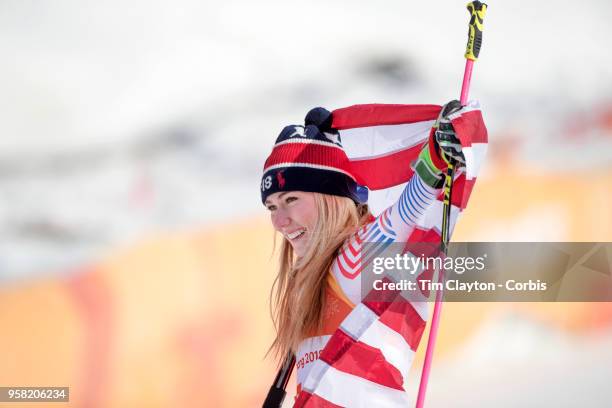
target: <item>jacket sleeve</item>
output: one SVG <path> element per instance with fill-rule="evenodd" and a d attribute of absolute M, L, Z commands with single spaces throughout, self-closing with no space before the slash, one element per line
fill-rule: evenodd
<path fill-rule="evenodd" d="M 414 173 L 404 188 L 398 200 L 380 214 L 368 227 L 369 231 L 363 236 L 367 242 L 383 242 L 387 243 L 407 241 L 409 237 L 415 228 L 426 228 L 428 224 L 427 215 L 430 208 L 436 204 L 436 199 L 441 190 L 433 188 L 425 184 L 418 174 Z"/>

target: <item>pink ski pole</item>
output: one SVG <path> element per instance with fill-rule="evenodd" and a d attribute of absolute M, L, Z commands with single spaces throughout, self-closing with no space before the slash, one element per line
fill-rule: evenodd
<path fill-rule="evenodd" d="M 466 62 L 460 98 L 460 104 L 464 107 L 468 100 L 468 96 L 473 66 L 478 57 L 482 41 L 482 36 L 483 20 L 487 9 L 487 5 L 478 1 L 468 3 L 467 8 L 470 14 L 468 39 L 465 56 Z M 442 306 L 443 290 L 437 290 L 426 351 L 419 388 L 416 405 L 417 408 L 422 408 L 424 405 L 425 398 L 435 345 L 437 337 Z M 446 176 L 444 191 L 444 203 L 442 229 L 441 246 L 442 253 L 446 255 L 450 236 L 450 211 L 451 205 L 452 185 L 454 174 L 454 166 L 450 163 L 448 169 Z M 444 285 L 444 271 L 441 267 L 438 272 L 438 281 Z"/>

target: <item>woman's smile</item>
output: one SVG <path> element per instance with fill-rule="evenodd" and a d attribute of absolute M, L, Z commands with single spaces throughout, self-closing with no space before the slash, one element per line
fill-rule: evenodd
<path fill-rule="evenodd" d="M 302 238 L 306 232 L 306 230 L 305 228 L 301 228 L 290 233 L 286 233 L 285 236 L 290 242 L 292 241 L 296 241 Z"/>
<path fill-rule="evenodd" d="M 272 223 L 275 229 L 283 235 L 291 245 L 296 256 L 300 257 L 305 254 L 309 238 L 309 232 L 316 223 L 317 213 L 317 209 L 314 200 L 314 193 L 297 191 L 290 192 L 280 192 L 272 194 L 266 199 L 266 206 L 270 212 Z"/>

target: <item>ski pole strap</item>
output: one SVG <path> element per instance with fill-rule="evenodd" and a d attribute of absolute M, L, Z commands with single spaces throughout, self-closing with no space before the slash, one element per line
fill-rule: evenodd
<path fill-rule="evenodd" d="M 466 49 L 465 58 L 474 61 L 478 58 L 482 42 L 483 20 L 485 16 L 487 8 L 486 4 L 479 1 L 473 1 L 467 4 L 467 8 L 470 15 L 468 38 Z"/>

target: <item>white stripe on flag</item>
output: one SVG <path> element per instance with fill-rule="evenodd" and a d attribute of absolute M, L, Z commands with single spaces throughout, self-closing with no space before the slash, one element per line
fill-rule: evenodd
<path fill-rule="evenodd" d="M 369 408 L 373 407 L 382 408 L 390 408 L 407 407 L 409 403 L 408 393 L 377 384 L 360 377 L 348 374 L 340 371 L 319 360 L 322 364 L 328 366 L 324 369 L 325 375 L 318 384 L 314 394 L 334 404 L 345 407 L 356 408 Z"/>
<path fill-rule="evenodd" d="M 330 367 L 329 365 L 320 359 L 318 359 L 313 362 L 311 367 L 310 372 L 306 379 L 302 384 L 302 389 L 312 393 L 318 385 L 322 377 L 326 374 Z"/>
<path fill-rule="evenodd" d="M 487 145 L 486 143 L 473 143 L 471 146 L 462 148 L 466 161 L 466 179 L 470 180 L 475 178 L 478 173 L 486 155 Z"/>
<path fill-rule="evenodd" d="M 359 339 L 364 332 L 379 318 L 374 312 L 362 303 L 359 303 L 342 322 L 340 326 L 341 329 L 354 339 Z"/>
<path fill-rule="evenodd" d="M 346 152 L 349 159 L 369 159 L 386 155 L 398 151 L 404 150 L 424 141 L 427 137 L 434 121 L 425 121 L 406 124 L 372 126 L 368 127 L 340 130 L 342 144 Z"/>
<path fill-rule="evenodd" d="M 404 189 L 407 183 L 402 183 L 402 184 L 380 190 L 370 190 L 368 198 L 368 205 L 373 215 L 377 216 L 381 213 L 387 208 L 397 201 Z"/>

